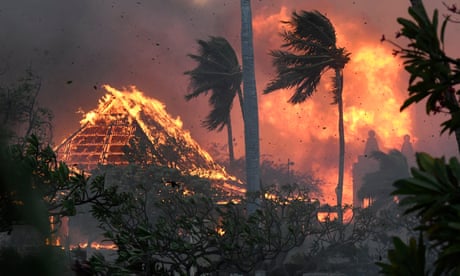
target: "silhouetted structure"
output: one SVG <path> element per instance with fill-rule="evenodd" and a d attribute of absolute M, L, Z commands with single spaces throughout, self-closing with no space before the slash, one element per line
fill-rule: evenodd
<path fill-rule="evenodd" d="M 369 136 L 368 137 L 366 143 L 364 152 L 364 156 L 368 157 L 372 155 L 373 152 L 378 151 L 379 151 L 379 148 L 377 140 L 375 136 L 377 136 L 376 135 L 375 131 L 371 130 L 368 133 Z"/>
<path fill-rule="evenodd" d="M 363 202 L 359 199 L 358 194 L 359 189 L 362 188 L 363 178 L 366 174 L 377 171 L 379 167 L 378 161 L 372 158 L 372 153 L 379 150 L 378 144 L 375 131 L 371 130 L 368 132 L 368 136 L 365 147 L 364 154 L 358 156 L 358 162 L 354 163 L 352 168 L 353 184 L 353 207 L 363 207 Z"/>
<path fill-rule="evenodd" d="M 412 144 L 410 140 L 410 136 L 409 135 L 405 135 L 404 137 L 404 141 L 401 148 L 401 153 L 406 157 L 409 167 L 409 168 L 415 166 L 416 164 L 415 156 L 415 152 L 413 148 Z"/>
<path fill-rule="evenodd" d="M 368 174 L 375 172 L 379 169 L 379 163 L 373 156 L 373 152 L 380 151 L 378 143 L 376 137 L 375 131 L 371 130 L 367 133 L 369 134 L 365 146 L 364 154 L 358 156 L 358 161 L 354 163 L 352 168 L 353 186 L 353 207 L 366 207 L 364 203 L 358 196 L 358 192 L 361 188 L 363 184 L 363 177 Z M 415 153 L 409 135 L 405 135 L 403 143 L 401 148 L 401 152 L 407 160 L 409 167 L 415 166 Z"/>

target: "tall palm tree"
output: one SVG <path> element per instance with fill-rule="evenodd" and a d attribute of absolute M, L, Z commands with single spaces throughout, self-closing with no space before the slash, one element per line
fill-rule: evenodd
<path fill-rule="evenodd" d="M 234 50 L 228 41 L 222 37 L 211 37 L 207 41 L 201 40 L 197 41 L 200 47 L 198 55 L 191 54 L 187 55 L 198 63 L 197 67 L 191 71 L 187 71 L 183 74 L 190 75 L 189 92 L 185 97 L 187 101 L 204 94 L 206 95 L 210 90 L 211 94 L 209 99 L 209 103 L 213 108 L 202 124 L 206 128 L 210 131 L 215 130 L 220 131 L 227 126 L 229 156 L 230 164 L 234 162 L 233 138 L 230 111 L 235 97 L 238 93 L 241 108 L 243 103 L 241 90 L 242 74 L 241 68 Z"/>
<path fill-rule="evenodd" d="M 250 0 L 241 0 L 241 37 L 243 73 L 244 112 L 244 126 L 245 148 L 246 170 L 247 193 L 249 201 L 248 208 L 249 213 L 255 212 L 256 206 L 255 201 L 260 189 L 260 160 L 259 137 L 258 112 L 258 108 L 255 77 L 254 66 L 254 55 L 253 42 L 252 23 L 251 4 Z"/>
<path fill-rule="evenodd" d="M 343 222 L 342 203 L 344 164 L 345 142 L 344 136 L 342 92 L 343 86 L 343 68 L 349 60 L 349 53 L 343 48 L 336 47 L 336 36 L 334 27 L 327 17 L 317 11 L 302 11 L 299 13 L 293 12 L 291 20 L 283 23 L 288 24 L 290 28 L 282 33 L 284 44 L 281 46 L 287 50 L 275 50 L 270 52 L 273 57 L 273 65 L 276 67 L 277 75 L 268 85 L 264 91 L 265 94 L 284 88 L 295 88 L 294 93 L 288 102 L 295 104 L 302 103 L 314 93 L 322 77 L 326 71 L 331 70 L 335 71 L 335 75 L 332 79 L 334 100 L 333 103 L 338 105 L 339 117 L 338 123 L 339 135 L 339 164 L 338 181 L 336 190 L 338 214 L 339 222 Z"/>

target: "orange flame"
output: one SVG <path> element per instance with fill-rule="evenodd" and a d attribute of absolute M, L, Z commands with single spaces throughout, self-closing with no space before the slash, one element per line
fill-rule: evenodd
<path fill-rule="evenodd" d="M 96 242 L 92 242 L 90 246 L 90 248 L 97 250 L 102 250 L 100 249 L 109 250 L 116 250 L 118 249 L 116 245 L 112 243 L 104 243 L 106 244 Z M 70 245 L 70 250 L 74 250 L 79 248 L 81 249 L 85 249 L 88 247 L 88 243 L 86 242 L 81 242 L 83 243 L 73 244 L 75 245 Z"/>
<path fill-rule="evenodd" d="M 385 151 L 393 148 L 400 149 L 404 135 L 409 134 L 414 142 L 418 139 L 413 134 L 413 114 L 409 111 L 400 113 L 399 109 L 405 98 L 405 87 L 401 85 L 401 79 L 404 73 L 399 60 L 392 55 L 390 50 L 382 46 L 377 37 L 373 40 L 369 40 L 362 31 L 362 26 L 354 22 L 328 12 L 328 16 L 336 29 L 339 48 L 343 45 L 352 53 L 350 62 L 345 66 L 343 94 L 346 148 L 344 186 L 344 203 L 351 203 L 353 196 L 351 168 L 358 155 L 363 154 L 365 142 L 370 129 L 375 130 L 379 142 L 380 150 Z M 261 146 L 264 153 L 278 157 L 282 160 L 289 158 L 296 163 L 296 169 L 311 171 L 326 183 L 321 187 L 326 197 L 324 201 L 331 204 L 335 203 L 335 189 L 337 184 L 338 148 L 338 113 L 337 106 L 331 106 L 332 97 L 329 93 L 331 85 L 326 74 L 312 98 L 299 105 L 292 105 L 287 103 L 292 94 L 290 90 L 280 91 L 260 97 L 261 137 L 268 137 Z M 270 49 L 279 49 L 282 42 L 279 34 L 286 26 L 280 22 L 289 20 L 290 16 L 287 7 L 283 7 L 277 12 L 256 16 L 254 22 L 254 39 Z M 271 76 L 265 75 L 258 76 L 259 91 L 263 90 L 265 85 L 274 76 L 273 72 Z M 266 50 L 258 50 L 265 56 L 255 57 L 265 68 L 274 68 L 267 62 Z M 354 40 L 349 39 L 357 36 L 362 36 Z"/>
<path fill-rule="evenodd" d="M 81 122 L 82 128 L 88 125 L 96 125 L 101 122 L 106 122 L 106 125 L 115 120 L 119 119 L 127 113 L 129 114 L 128 120 L 135 120 L 144 134 L 148 137 L 152 144 L 161 145 L 174 146 L 170 141 L 171 137 L 177 141 L 184 141 L 188 149 L 192 150 L 198 153 L 199 158 L 201 165 L 196 162 L 190 160 L 190 156 L 183 152 L 179 157 L 179 160 L 174 164 L 175 168 L 183 172 L 213 180 L 224 181 L 223 187 L 227 189 L 242 195 L 245 191 L 241 181 L 235 177 L 228 174 L 225 169 L 215 162 L 208 152 L 202 149 L 200 145 L 191 137 L 190 132 L 183 129 L 183 124 L 179 116 L 174 119 L 166 112 L 164 104 L 155 99 L 146 97 L 134 86 L 129 87 L 128 89 L 118 90 L 108 85 L 103 85 L 103 88 L 108 92 L 99 102 L 98 108 L 85 114 Z M 153 120 L 156 127 L 151 125 Z M 232 184 L 225 183 L 230 181 Z"/>

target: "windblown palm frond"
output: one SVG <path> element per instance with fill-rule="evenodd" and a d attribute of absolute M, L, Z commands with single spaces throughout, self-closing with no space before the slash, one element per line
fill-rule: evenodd
<path fill-rule="evenodd" d="M 329 19 L 317 11 L 308 12 L 306 11 L 301 11 L 300 15 L 294 12 L 292 16 L 292 21 L 286 22 L 293 27 L 292 31 L 287 32 L 288 36 L 285 38 L 290 38 L 283 46 L 292 47 L 297 50 L 309 50 L 313 46 L 317 46 L 322 49 L 335 48 L 336 42 L 336 37 L 335 30 Z M 303 42 L 307 42 L 313 45 L 307 45 Z"/>
<path fill-rule="evenodd" d="M 212 93 L 209 99 L 209 103 L 213 109 L 203 122 L 203 126 L 210 130 L 216 130 L 221 131 L 228 123 L 234 97 L 240 89 L 242 78 L 241 66 L 239 65 L 237 56 L 232 47 L 226 39 L 221 37 L 210 37 L 208 41 L 200 40 L 197 41 L 200 47 L 198 55 L 187 55 L 198 63 L 197 68 L 183 73 L 190 76 L 189 92 L 185 97 L 186 101 L 203 94 L 207 95 L 208 91 Z"/>
<path fill-rule="evenodd" d="M 339 133 L 339 155 L 338 182 L 336 190 L 337 196 L 338 220 L 343 223 L 342 202 L 345 146 L 344 133 L 342 93 L 343 85 L 343 76 L 342 72 L 344 67 L 349 60 L 349 55 L 344 48 L 337 48 L 336 43 L 336 36 L 334 28 L 328 18 L 317 11 L 308 12 L 304 11 L 299 13 L 293 12 L 291 21 L 283 22 L 288 24 L 290 28 L 281 34 L 284 42 L 281 46 L 285 50 L 280 50 L 270 51 L 273 58 L 273 64 L 276 70 L 277 74 L 275 78 L 271 80 L 265 89 L 264 94 L 270 93 L 276 90 L 287 88 L 294 89 L 294 93 L 289 100 L 289 102 L 295 104 L 303 102 L 313 94 L 316 90 L 317 86 L 325 72 L 331 69 L 335 72 L 332 91 L 333 95 L 333 103 L 337 104 L 339 113 L 338 127 Z"/>
<path fill-rule="evenodd" d="M 299 15 L 295 11 L 292 16 L 292 21 L 284 22 L 291 26 L 291 29 L 284 32 L 282 36 L 285 43 L 281 46 L 288 49 L 271 51 L 273 58 L 273 64 L 276 68 L 277 74 L 276 78 L 271 81 L 263 92 L 266 94 L 284 88 L 295 88 L 294 95 L 288 100 L 292 103 L 299 103 L 304 101 L 312 95 L 321 79 L 321 77 L 328 69 L 341 70 L 349 60 L 349 55 L 344 48 L 337 48 L 335 44 L 336 40 L 335 31 L 329 19 L 317 11 L 310 12 L 302 11 Z"/>
<path fill-rule="evenodd" d="M 297 55 L 286 51 L 272 51 L 271 53 L 274 58 L 273 63 L 278 73 L 275 79 L 270 82 L 264 92 L 264 93 L 268 93 L 285 88 L 295 88 L 294 95 L 288 100 L 292 103 L 300 103 L 312 95 L 320 81 L 322 75 L 327 69 L 333 61 L 329 56 L 320 56 L 316 57 L 312 56 Z"/>

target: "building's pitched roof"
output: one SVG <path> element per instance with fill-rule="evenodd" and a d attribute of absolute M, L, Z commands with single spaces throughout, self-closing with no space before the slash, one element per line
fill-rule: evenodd
<path fill-rule="evenodd" d="M 131 160 L 139 163 L 152 164 L 174 168 L 186 173 L 200 176 L 215 180 L 221 180 L 234 183 L 227 188 L 237 191 L 245 192 L 240 181 L 226 173 L 225 169 L 213 161 L 212 157 L 191 137 L 190 133 L 182 128 L 182 123 L 179 118 L 174 119 L 166 112 L 163 104 L 155 99 L 146 97 L 134 87 L 124 91 L 119 91 L 105 84 L 104 88 L 109 92 L 100 100 L 97 108 L 87 113 L 81 123 L 80 129 L 63 141 L 56 149 L 59 159 L 70 165 L 74 165 L 83 170 L 90 171 L 101 164 L 127 165 Z"/>

